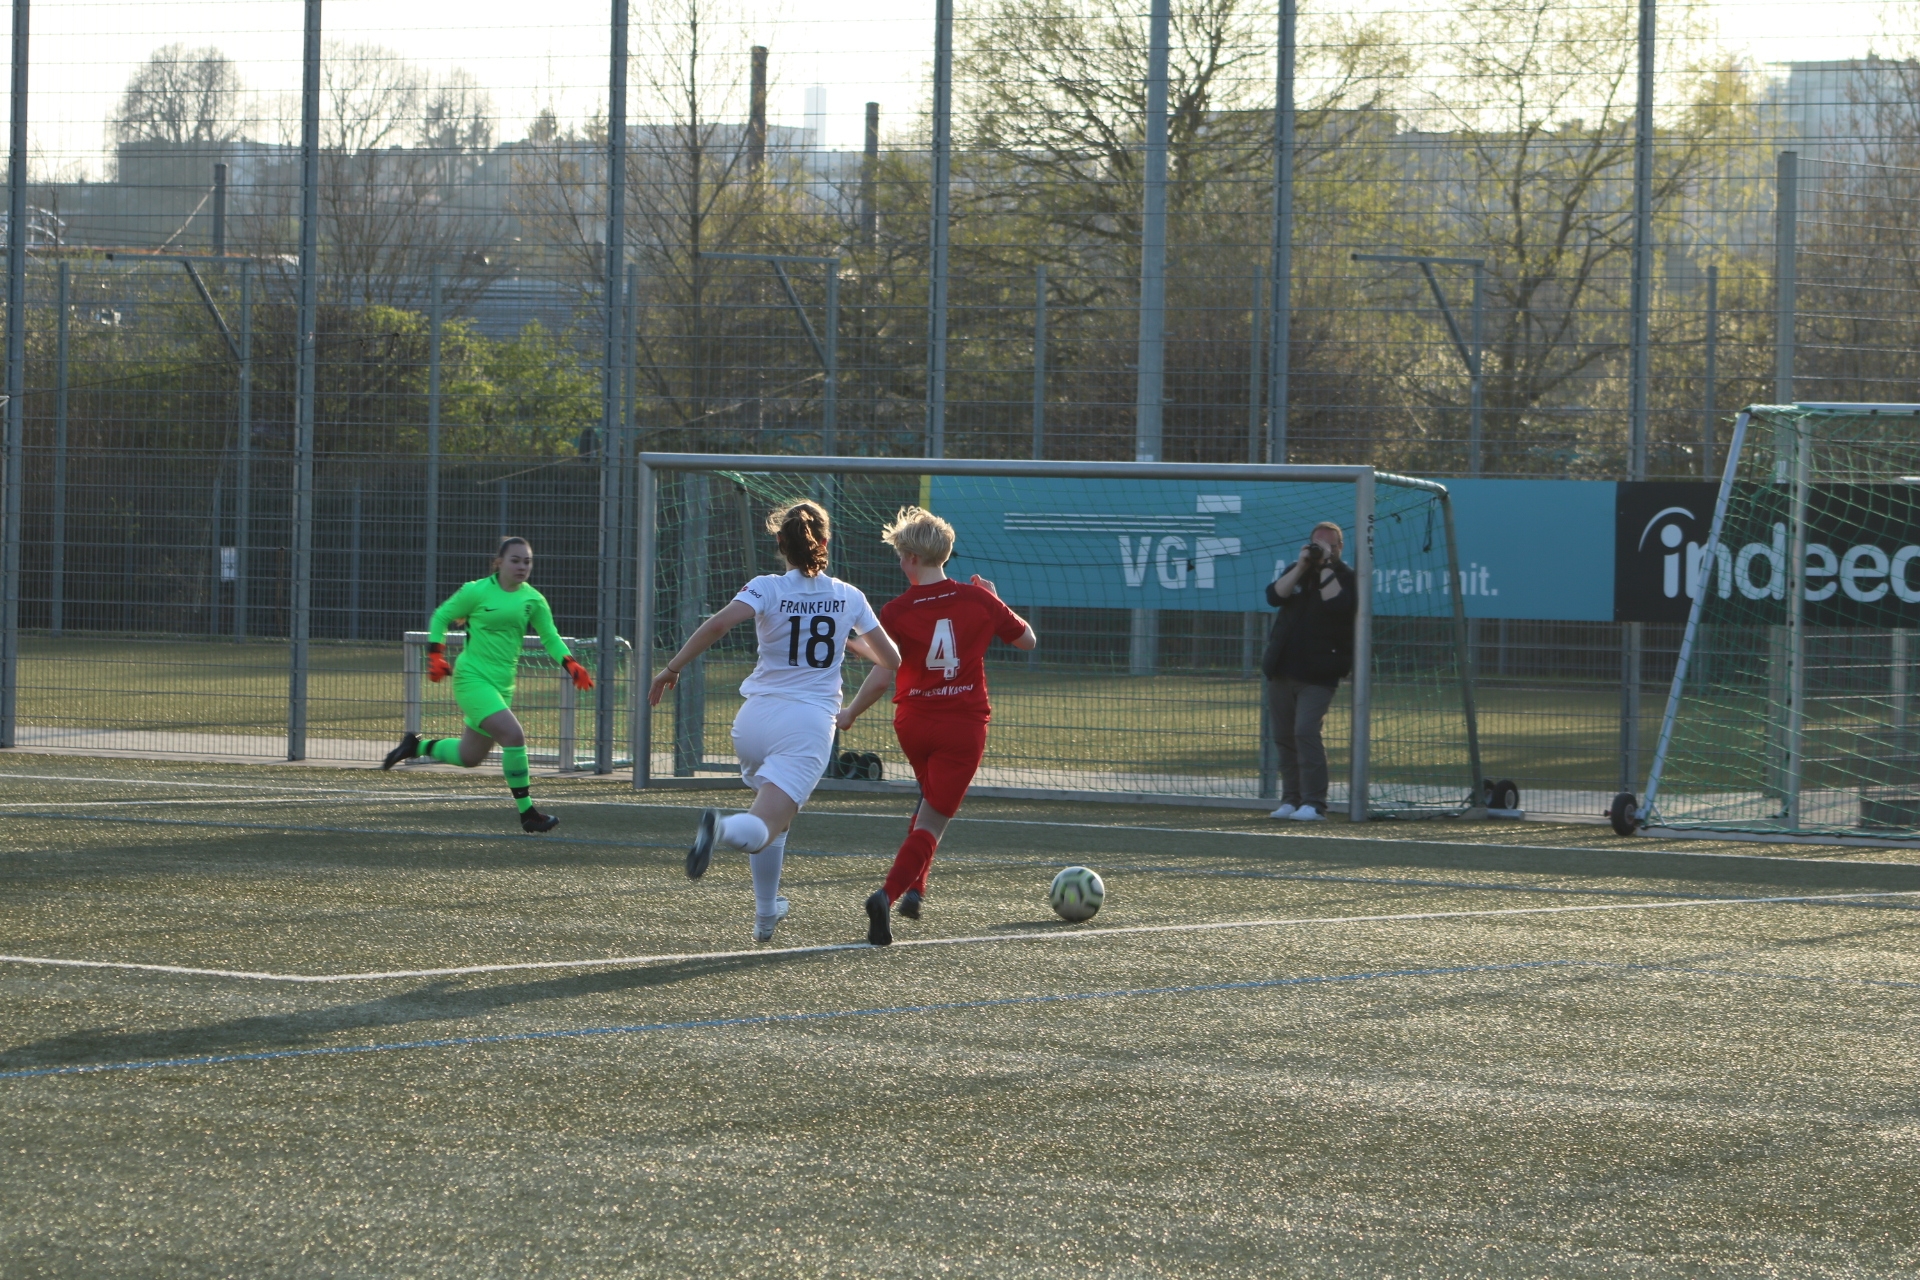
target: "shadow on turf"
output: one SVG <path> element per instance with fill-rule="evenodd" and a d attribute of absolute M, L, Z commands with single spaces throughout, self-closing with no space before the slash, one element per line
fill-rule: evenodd
<path fill-rule="evenodd" d="M 253 1016 L 195 1027 L 131 1032 L 103 1030 L 82 1031 L 30 1042 L 0 1052 L 0 1070 L 306 1047 L 323 1043 L 341 1033 L 429 1022 L 477 1018 L 519 1006 L 662 987 L 743 969 L 819 961 L 825 956 L 770 953 L 721 959 L 659 964 L 474 988 L 444 980 L 381 998 L 292 1013 Z"/>

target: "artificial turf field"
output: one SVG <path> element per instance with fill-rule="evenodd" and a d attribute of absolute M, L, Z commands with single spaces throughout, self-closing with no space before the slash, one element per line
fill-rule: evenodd
<path fill-rule="evenodd" d="M 905 817 L 898 799 L 822 794 L 796 824 L 785 887 L 794 912 L 772 945 L 753 945 L 745 858 L 724 856 L 698 885 L 680 870 L 699 792 L 644 796 L 605 782 L 536 779 L 563 838 L 519 836 L 496 777 L 429 769 L 398 774 L 8 755 L 0 760 L 0 950 L 9 955 L 302 977 L 586 960 L 592 964 L 323 982 L 0 962 L 0 1125 L 8 1168 L 0 1209 L 0 1275 L 1527 1275 L 1911 1275 L 1920 1257 L 1920 1132 L 1913 1092 L 1920 1025 L 1920 872 L 1900 852 L 1616 841 L 1601 828 L 1437 823 L 1301 829 L 1241 811 L 973 801 L 942 846 L 924 920 L 886 952 L 852 944 Z M 1051 919 L 1043 888 L 1070 861 L 1106 875 L 1108 906 L 1084 929 Z"/>

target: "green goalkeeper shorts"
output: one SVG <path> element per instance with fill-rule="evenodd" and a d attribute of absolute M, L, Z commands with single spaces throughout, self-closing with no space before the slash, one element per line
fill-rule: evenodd
<path fill-rule="evenodd" d="M 453 693 L 466 727 L 482 733 L 481 723 L 489 717 L 501 711 L 509 710 L 513 690 L 511 686 L 504 690 L 479 675 L 466 675 L 457 667 L 453 677 Z"/>

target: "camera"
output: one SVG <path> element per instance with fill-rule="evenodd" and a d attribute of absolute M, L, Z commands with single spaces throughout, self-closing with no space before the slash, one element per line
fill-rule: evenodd
<path fill-rule="evenodd" d="M 1310 540 L 1303 546 L 1302 551 L 1307 569 L 1316 571 L 1324 566 L 1326 554 L 1326 548 L 1317 541 Z"/>

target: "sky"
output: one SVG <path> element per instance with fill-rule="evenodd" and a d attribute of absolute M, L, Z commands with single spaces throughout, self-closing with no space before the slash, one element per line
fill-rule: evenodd
<path fill-rule="evenodd" d="M 41 0 L 32 6 L 30 112 L 35 173 L 102 176 L 105 126 L 129 77 L 153 49 L 172 42 L 217 47 L 234 59 L 248 88 L 268 97 L 298 93 L 303 4 L 298 0 Z M 606 98 L 608 0 L 326 0 L 323 21 L 328 42 L 381 45 L 437 74 L 462 67 L 490 89 L 503 138 L 523 136 L 527 119 L 549 104 L 566 120 L 582 118 Z M 826 87 L 828 148 L 858 149 L 865 101 L 880 101 L 883 125 L 901 126 L 924 110 L 933 21 L 933 0 L 710 0 L 717 9 L 733 3 L 737 15 L 714 33 L 719 44 L 736 49 L 758 42 L 771 49 L 770 115 L 776 124 L 804 125 L 804 91 L 813 84 Z M 1760 64 L 1863 56 L 1876 42 L 1885 0 L 1716 0 L 1694 6 L 1716 23 L 1723 44 Z M 1434 11 L 1407 0 L 1352 0 L 1344 9 L 1417 14 Z M 647 41 L 644 20 L 666 9 L 658 3 L 633 6 L 636 57 Z M 1311 42 L 1316 10 L 1314 0 L 1303 0 L 1302 42 Z"/>

